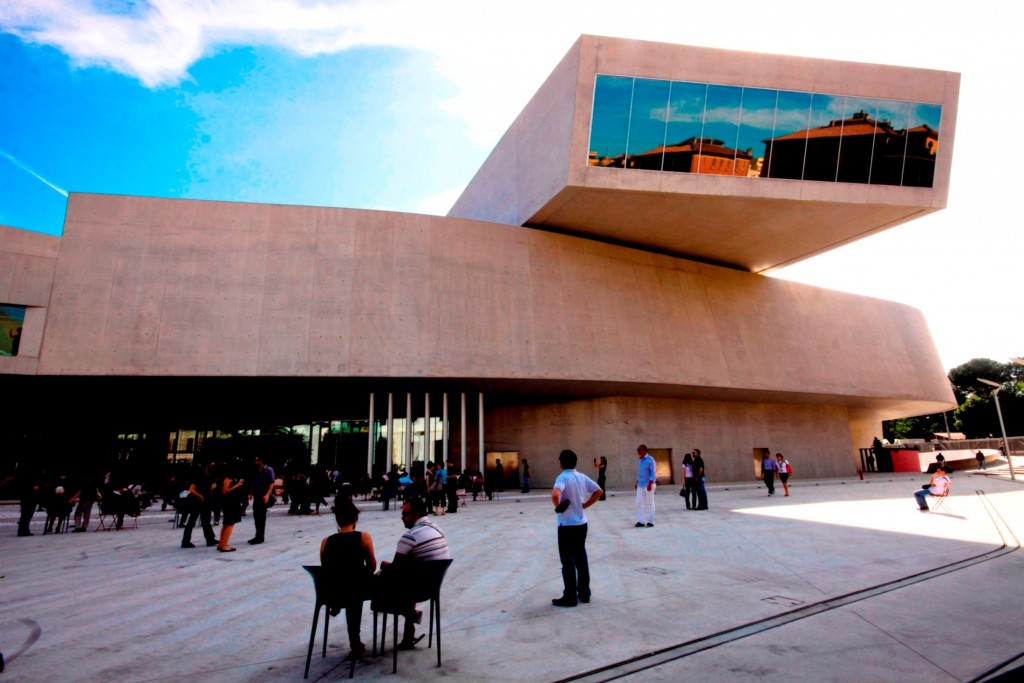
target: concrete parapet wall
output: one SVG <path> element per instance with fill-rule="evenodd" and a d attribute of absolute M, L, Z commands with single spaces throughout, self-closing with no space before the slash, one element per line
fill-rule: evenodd
<path fill-rule="evenodd" d="M 954 402 L 921 313 L 906 306 L 546 232 L 459 219 L 370 211 L 72 194 L 59 258 L 39 372 L 66 375 L 378 377 L 541 381 L 569 388 L 580 382 L 614 383 L 596 389 L 604 395 L 666 392 L 680 398 L 842 405 L 860 412 L 858 420 L 944 410 Z"/>

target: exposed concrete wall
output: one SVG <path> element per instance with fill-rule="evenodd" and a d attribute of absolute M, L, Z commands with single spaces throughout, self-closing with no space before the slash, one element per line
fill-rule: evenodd
<path fill-rule="evenodd" d="M 38 366 L 38 358 L 43 339 L 47 307 L 49 303 L 60 246 L 60 238 L 19 229 L 0 226 L 0 303 L 12 304 L 27 307 L 18 357 L 0 357 L 0 374 L 35 374 Z"/>
<path fill-rule="evenodd" d="M 756 481 L 752 449 L 764 447 L 783 452 L 793 464 L 795 477 L 815 478 L 852 475 L 856 470 L 846 411 L 838 407 L 615 397 L 492 410 L 487 415 L 487 433 L 501 434 L 501 440 L 487 439 L 487 449 L 515 451 L 530 461 L 535 487 L 551 486 L 559 470 L 557 456 L 564 447 L 574 450 L 580 458 L 578 469 L 596 479 L 592 460 L 603 455 L 608 458 L 608 486 L 629 488 L 636 479 L 636 446 L 644 442 L 650 449 L 670 448 L 676 489 L 669 491 L 670 496 L 678 494 L 682 456 L 699 447 L 706 462 L 709 483 Z"/>
<path fill-rule="evenodd" d="M 676 396 L 750 400 L 752 391 L 768 402 L 847 405 L 894 416 L 946 408 L 953 399 L 921 313 L 909 307 L 551 233 L 466 220 L 383 212 L 72 194 L 39 369 L 44 374 L 311 376 L 543 380 L 565 387 L 581 381 L 660 386 Z"/>

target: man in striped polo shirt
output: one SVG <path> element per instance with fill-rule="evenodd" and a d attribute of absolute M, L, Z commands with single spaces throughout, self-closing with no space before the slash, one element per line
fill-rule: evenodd
<path fill-rule="evenodd" d="M 427 503 L 419 497 L 412 497 L 404 503 L 402 509 L 402 519 L 407 530 L 398 541 L 393 564 L 399 566 L 405 563 L 450 559 L 447 541 L 442 531 L 427 516 Z M 405 613 L 405 622 L 403 639 L 399 645 L 399 649 L 412 649 L 423 636 L 415 636 L 415 624 L 419 622 L 421 613 L 416 610 L 414 605 L 410 605 L 409 611 Z M 382 560 L 381 565 L 382 572 L 390 563 Z"/>

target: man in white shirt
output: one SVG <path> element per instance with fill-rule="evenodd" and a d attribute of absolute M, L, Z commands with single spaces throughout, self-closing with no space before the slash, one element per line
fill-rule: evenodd
<path fill-rule="evenodd" d="M 638 472 L 636 484 L 636 527 L 653 527 L 655 514 L 656 465 L 653 457 L 649 453 L 645 444 L 641 444 L 637 447 L 638 465 Z"/>
<path fill-rule="evenodd" d="M 589 603 L 591 597 L 589 566 L 585 547 L 588 525 L 584 509 L 594 504 L 604 492 L 591 478 L 576 471 L 577 455 L 571 450 L 563 450 L 558 457 L 563 470 L 556 479 L 551 497 L 557 514 L 558 544 L 564 587 L 562 597 L 551 600 L 553 605 L 561 607 L 575 607 L 578 602 Z"/>
<path fill-rule="evenodd" d="M 914 494 L 921 511 L 928 511 L 929 509 L 926 500 L 928 495 L 941 496 L 946 495 L 950 481 L 948 476 L 948 472 L 943 466 L 939 466 L 931 477 L 928 486 L 918 490 Z"/>

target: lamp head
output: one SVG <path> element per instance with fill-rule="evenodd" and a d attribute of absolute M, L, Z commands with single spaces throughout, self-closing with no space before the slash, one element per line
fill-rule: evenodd
<path fill-rule="evenodd" d="M 978 381 L 987 385 L 997 388 L 1001 388 L 1003 385 L 994 381 L 978 377 Z"/>

